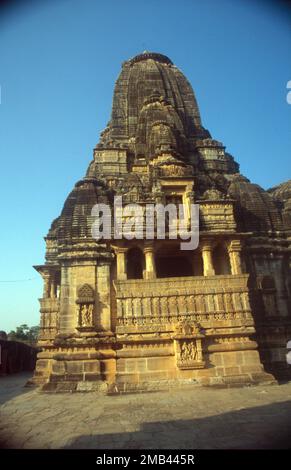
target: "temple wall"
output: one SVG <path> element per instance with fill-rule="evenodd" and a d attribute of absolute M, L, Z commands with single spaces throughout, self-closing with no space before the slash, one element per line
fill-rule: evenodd
<path fill-rule="evenodd" d="M 203 348 L 203 358 L 205 365 L 198 366 L 187 364 L 184 369 L 182 364 L 177 365 L 174 341 L 162 344 L 136 344 L 125 346 L 122 350 L 117 352 L 117 368 L 116 383 L 120 391 L 147 390 L 158 388 L 176 387 L 194 384 L 205 385 L 217 385 L 248 384 L 263 381 L 272 381 L 272 377 L 265 374 L 256 347 L 256 343 L 245 338 L 238 338 L 223 345 L 220 352 L 211 352 L 217 348 L 218 339 L 207 341 Z"/>
<path fill-rule="evenodd" d="M 99 301 L 99 295 L 97 287 L 96 262 L 81 262 L 77 264 L 66 265 L 62 267 L 60 302 L 60 322 L 59 320 L 60 327 L 59 332 L 62 334 L 74 332 L 78 324 L 78 308 L 77 304 L 78 294 L 78 289 L 82 286 L 86 284 L 92 287 L 95 297 L 95 305 L 98 305 Z M 95 308 L 94 313 L 95 318 L 93 323 L 97 325 L 97 313 Z M 101 285 L 102 283 L 102 270 L 101 268 L 99 273 Z"/>
<path fill-rule="evenodd" d="M 265 370 L 273 374 L 278 380 L 283 379 L 290 379 L 291 375 L 291 367 L 286 363 L 287 343 L 291 338 L 291 301 L 288 286 L 290 275 L 288 265 L 288 261 L 285 255 L 275 253 L 272 255 L 265 253 L 252 253 L 253 271 L 256 281 L 253 293 L 253 308 L 256 330 L 256 336 L 258 343 L 261 360 L 264 365 Z"/>
<path fill-rule="evenodd" d="M 105 390 L 109 392 L 153 389 L 184 385 L 234 385 L 273 381 L 278 369 L 290 374 L 284 356 L 287 340 L 291 339 L 290 300 L 291 289 L 289 232 L 287 218 L 284 228 L 282 214 L 283 202 L 289 198 L 289 182 L 284 190 L 284 197 L 280 203 L 281 189 L 275 198 L 239 173 L 239 166 L 221 142 L 216 141 L 202 125 L 194 93 L 188 81 L 170 59 L 160 54 L 145 52 L 124 63 L 115 87 L 111 119 L 96 146 L 85 177 L 76 183 L 67 198 L 60 216 L 53 222 L 46 238 L 46 263 L 35 267 L 44 280 L 44 293 L 40 300 L 41 326 L 39 344 L 42 349 L 38 356 L 34 382 L 45 384 L 45 390 Z M 92 224 L 95 219 L 91 209 L 98 203 L 114 206 L 114 196 L 122 196 L 122 204 L 138 203 L 141 215 L 134 223 L 137 240 L 133 232 L 131 211 L 122 214 L 123 234 L 119 238 L 113 228 L 114 217 L 110 215 L 102 223 L 109 230 L 104 241 L 92 234 Z M 146 227 L 149 204 L 174 204 L 172 224 L 168 213 L 161 221 L 157 213 Z M 196 250 L 184 251 L 179 244 L 192 228 L 192 242 L 200 241 Z M 180 205 L 183 204 L 183 224 L 177 224 Z M 197 204 L 199 204 L 199 241 L 197 235 Z M 168 233 L 160 236 L 161 225 Z"/>
<path fill-rule="evenodd" d="M 255 255 L 254 259 L 254 263 L 256 275 L 272 276 L 274 280 L 276 288 L 276 296 L 278 312 L 278 315 L 284 317 L 291 317 L 291 313 L 289 308 L 290 302 L 290 297 L 288 300 L 288 289 L 287 291 L 288 278 L 286 278 L 286 272 L 284 268 L 284 264 L 286 264 L 286 259 L 279 255 L 274 254 L 272 258 L 268 255 L 263 256 Z"/>

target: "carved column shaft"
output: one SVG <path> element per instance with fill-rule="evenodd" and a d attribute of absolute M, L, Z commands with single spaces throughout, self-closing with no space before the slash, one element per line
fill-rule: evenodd
<path fill-rule="evenodd" d="M 203 244 L 202 247 L 203 268 L 203 275 L 206 276 L 210 276 L 215 274 L 214 268 L 213 265 L 212 252 L 212 248 L 211 244 Z"/>
<path fill-rule="evenodd" d="M 229 249 L 229 253 L 231 269 L 231 273 L 235 275 L 237 274 L 241 274 L 242 272 L 241 248 L 241 244 L 240 241 L 233 241 L 230 245 Z"/>
<path fill-rule="evenodd" d="M 57 297 L 57 283 L 54 271 L 49 271 L 47 268 L 45 271 L 41 273 L 44 283 L 43 294 L 43 298 L 51 298 L 53 299 Z"/>
<path fill-rule="evenodd" d="M 156 271 L 154 255 L 154 251 L 153 246 L 148 246 L 144 248 L 145 262 L 146 267 L 145 274 L 145 278 L 148 279 L 152 279 L 156 278 Z"/>
<path fill-rule="evenodd" d="M 50 298 L 55 298 L 56 296 L 56 284 L 54 279 L 51 279 L 50 284 Z"/>
<path fill-rule="evenodd" d="M 43 298 L 49 298 L 50 296 L 50 275 L 48 274 L 44 274 L 42 275 L 44 283 L 43 290 Z"/>
<path fill-rule="evenodd" d="M 116 254 L 117 270 L 117 279 L 120 280 L 126 280 L 127 278 L 126 256 L 127 249 L 128 248 L 115 247 L 117 248 L 114 248 Z"/>
<path fill-rule="evenodd" d="M 186 191 L 185 195 L 187 207 L 187 214 L 186 214 L 188 222 L 188 226 L 190 224 L 191 220 L 190 221 L 191 215 L 191 205 L 194 204 L 194 196 L 195 196 L 194 192 L 191 187 L 191 189 L 187 191 Z"/>

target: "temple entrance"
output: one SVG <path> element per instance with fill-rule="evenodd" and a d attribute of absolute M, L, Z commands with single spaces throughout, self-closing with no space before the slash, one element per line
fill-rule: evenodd
<path fill-rule="evenodd" d="M 189 260 L 189 253 L 186 253 L 180 250 L 180 248 L 175 246 L 176 247 L 163 248 L 159 249 L 156 254 L 155 260 L 156 264 L 156 268 L 157 278 L 178 277 L 193 276 L 193 264 L 191 258 Z"/>
<path fill-rule="evenodd" d="M 192 251 L 191 254 L 193 253 L 193 275 L 196 276 L 203 276 L 203 261 L 202 257 L 201 252 L 200 250 L 195 250 L 194 253 Z"/>
<path fill-rule="evenodd" d="M 136 247 L 132 247 L 134 248 L 129 249 L 127 255 L 127 278 L 130 279 L 142 279 L 143 277 L 144 263 L 144 255 L 140 248 Z"/>
<path fill-rule="evenodd" d="M 216 275 L 231 274 L 231 270 L 228 252 L 224 246 L 220 244 L 213 250 L 213 262 L 214 270 Z"/>

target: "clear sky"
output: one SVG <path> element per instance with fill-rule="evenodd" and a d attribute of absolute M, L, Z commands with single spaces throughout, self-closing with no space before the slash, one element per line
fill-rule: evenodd
<path fill-rule="evenodd" d="M 203 123 L 215 139 L 222 141 L 240 164 L 242 173 L 266 189 L 290 178 L 291 136 L 291 106 L 286 102 L 287 83 L 291 78 L 291 14 L 285 3 L 259 0 L 102 0 L 43 0 L 26 2 L 10 2 L 10 7 L 0 10 L 0 72 L 1 94 L 0 117 L 1 194 L 0 271 L 0 329 L 8 331 L 22 323 L 37 325 L 39 320 L 38 301 L 42 291 L 42 281 L 31 265 L 43 263 L 45 250 L 43 238 L 48 230 L 52 219 L 59 215 L 66 197 L 76 182 L 83 177 L 100 134 L 110 117 L 113 87 L 120 70 L 121 63 L 146 49 L 168 55 L 187 77 L 193 86 L 200 108 Z"/>

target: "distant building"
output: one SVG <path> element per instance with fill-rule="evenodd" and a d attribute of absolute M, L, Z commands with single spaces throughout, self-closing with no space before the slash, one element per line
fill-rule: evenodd
<path fill-rule="evenodd" d="M 0 377 L 3 376 L 24 371 L 33 371 L 36 363 L 37 349 L 29 345 L 19 341 L 9 340 L 7 335 L 5 331 L 0 331 Z"/>
<path fill-rule="evenodd" d="M 191 86 L 179 69 L 165 55 L 145 52 L 124 63 L 115 87 L 111 119 L 94 150 L 94 157 L 88 168 L 86 176 L 76 184 L 66 201 L 60 216 L 53 222 L 46 238 L 46 263 L 35 267 L 44 279 L 44 292 L 41 300 L 41 330 L 38 343 L 42 350 L 38 357 L 34 382 L 43 385 L 45 390 L 83 390 L 104 389 L 124 391 L 155 389 L 194 383 L 221 385 L 246 384 L 291 377 L 290 368 L 286 361 L 286 345 L 291 336 L 290 293 L 291 181 L 266 192 L 239 173 L 239 166 L 221 143 L 213 139 L 202 125 L 198 106 Z M 99 202 L 113 206 L 113 197 L 122 194 L 123 203 L 139 203 L 143 208 L 150 203 L 184 205 L 187 219 L 191 204 L 199 204 L 200 222 L 199 246 L 195 250 L 181 251 L 179 239 L 115 239 L 95 241 L 91 232 L 93 222 L 92 207 Z"/>

